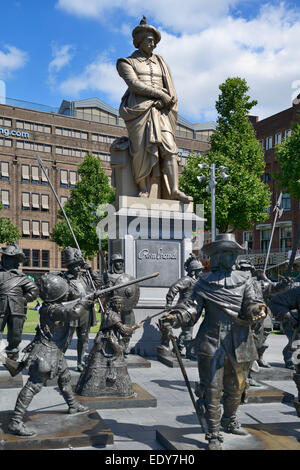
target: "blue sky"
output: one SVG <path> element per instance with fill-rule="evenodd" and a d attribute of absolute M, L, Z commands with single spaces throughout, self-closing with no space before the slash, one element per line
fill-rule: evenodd
<path fill-rule="evenodd" d="M 292 98 L 300 91 L 300 1 L 211 0 L 131 0 L 1 0 L 0 80 L 5 80 L 7 97 L 59 107 L 62 99 L 82 99 L 96 96 L 117 109 L 125 87 L 115 68 L 116 58 L 130 55 L 133 50 L 131 31 L 145 13 L 147 21 L 160 29 L 163 37 L 155 52 L 164 56 L 170 66 L 178 93 L 180 114 L 194 122 L 208 121 L 216 118 L 215 103 L 219 93 L 218 86 L 229 76 L 240 76 L 246 79 L 250 88 L 249 95 L 258 100 L 258 104 L 251 112 L 263 118 L 290 106 Z"/>

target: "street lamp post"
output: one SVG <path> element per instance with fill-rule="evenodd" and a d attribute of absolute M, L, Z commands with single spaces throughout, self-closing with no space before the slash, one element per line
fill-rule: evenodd
<path fill-rule="evenodd" d="M 221 171 L 220 176 L 225 180 L 230 177 L 226 174 L 227 168 L 223 166 L 218 167 L 217 168 L 213 162 L 210 167 L 206 164 L 198 164 L 198 166 L 201 170 L 210 168 L 210 176 L 209 185 L 207 191 L 211 193 L 211 225 L 212 237 L 212 241 L 215 241 L 216 235 L 216 227 L 215 204 L 215 200 L 216 178 L 216 171 Z M 197 176 L 198 182 L 203 182 L 207 177 L 203 175 L 204 176 Z"/>

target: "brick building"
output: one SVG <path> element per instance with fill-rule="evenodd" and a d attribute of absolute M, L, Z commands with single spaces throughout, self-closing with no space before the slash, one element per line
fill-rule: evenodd
<path fill-rule="evenodd" d="M 19 243 L 28 258 L 23 270 L 29 273 L 37 273 L 61 269 L 61 253 L 56 244 L 50 241 L 50 234 L 57 220 L 58 204 L 36 160 L 36 154 L 40 155 L 46 167 L 51 181 L 63 205 L 67 199 L 78 178 L 77 167 L 88 152 L 99 157 L 108 177 L 111 173 L 109 148 L 115 138 L 127 134 L 125 123 L 118 115 L 118 111 L 96 98 L 77 101 L 63 101 L 59 109 L 52 108 L 31 103 L 7 99 L 5 104 L 0 104 L 0 200 L 4 206 L 0 216 L 9 218 L 21 230 L 22 238 Z M 187 155 L 192 152 L 205 153 L 209 150 L 209 139 L 215 128 L 215 123 L 192 124 L 179 116 L 176 136 L 181 166 L 184 165 Z"/>
<path fill-rule="evenodd" d="M 271 173 L 279 171 L 279 165 L 276 158 L 275 145 L 280 143 L 291 135 L 292 123 L 300 123 L 300 103 L 299 99 L 295 99 L 291 107 L 260 121 L 257 116 L 251 116 L 250 118 L 256 132 L 257 139 L 264 150 L 265 165 L 265 171 L 263 177 L 265 183 L 269 184 L 272 194 L 269 219 L 265 222 L 257 225 L 252 229 L 242 232 L 237 232 L 236 237 L 239 243 L 248 242 L 249 256 L 257 267 L 264 267 L 274 216 L 273 209 L 279 196 L 280 192 Z M 270 255 L 268 266 L 276 265 L 286 260 L 288 256 L 288 252 L 292 249 L 293 242 L 300 220 L 300 208 L 299 201 L 295 200 L 287 193 L 283 193 L 282 203 L 283 213 L 280 219 L 277 220 L 271 247 Z"/>

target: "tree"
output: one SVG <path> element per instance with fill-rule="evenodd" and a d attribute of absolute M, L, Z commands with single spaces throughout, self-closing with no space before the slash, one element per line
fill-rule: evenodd
<path fill-rule="evenodd" d="M 251 108 L 258 103 L 247 95 L 248 87 L 245 80 L 238 77 L 229 78 L 219 86 L 221 93 L 216 104 L 218 114 L 216 131 L 211 138 L 211 147 L 207 156 L 193 155 L 189 158 L 180 179 L 180 186 L 182 190 L 193 197 L 195 204 L 204 204 L 205 218 L 207 218 L 206 229 L 211 228 L 211 195 L 206 190 L 209 180 L 209 170 L 201 171 L 198 167 L 199 163 L 214 164 L 218 167 L 225 166 L 229 177 L 226 181 L 220 177 L 217 177 L 216 195 L 216 226 L 222 234 L 230 227 L 234 230 L 245 230 L 249 228 L 255 223 L 261 223 L 270 217 L 266 211 L 270 204 L 270 188 L 260 180 L 265 167 L 263 152 L 256 138 L 253 127 L 248 118 Z M 207 180 L 200 183 L 196 177 L 200 175 L 207 174 Z"/>
<path fill-rule="evenodd" d="M 279 172 L 273 175 L 280 183 L 281 188 L 287 192 L 290 193 L 293 198 L 300 200 L 300 129 L 300 124 L 294 124 L 292 127 L 292 132 L 291 136 L 283 141 L 282 144 L 276 146 L 275 150 L 280 168 Z"/>
<path fill-rule="evenodd" d="M 21 238 L 21 234 L 18 228 L 12 224 L 12 222 L 8 219 L 4 217 L 0 217 L 0 243 L 4 243 L 11 244 Z M 3 207 L 1 203 L 0 204 L 0 212 L 3 208 Z"/>
<path fill-rule="evenodd" d="M 101 166 L 100 159 L 88 153 L 84 160 L 78 167 L 78 173 L 81 178 L 71 190 L 71 196 L 65 204 L 64 210 L 68 218 L 84 257 L 91 259 L 95 256 L 99 248 L 99 240 L 96 231 L 96 225 L 100 219 L 95 214 L 95 210 L 100 204 L 111 203 L 114 198 L 114 190 L 110 186 L 108 177 Z M 69 246 L 76 247 L 75 243 L 61 210 L 58 213 L 59 222 L 57 222 L 51 234 L 51 239 L 61 247 Z"/>

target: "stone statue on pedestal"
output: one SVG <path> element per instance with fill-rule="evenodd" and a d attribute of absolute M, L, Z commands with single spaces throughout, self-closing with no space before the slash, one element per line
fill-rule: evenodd
<path fill-rule="evenodd" d="M 175 327 L 174 321 L 170 323 L 169 320 L 173 313 L 187 310 L 192 317 L 196 310 L 196 304 L 191 298 L 192 291 L 203 270 L 202 263 L 198 260 L 194 254 L 190 254 L 190 256 L 185 263 L 185 270 L 187 271 L 187 275 L 181 278 L 170 287 L 166 296 L 166 315 L 162 316 L 158 323 L 161 334 L 161 346 L 157 347 L 158 354 L 175 357 L 170 348 L 169 330 Z M 181 354 L 185 348 L 185 355 L 186 359 L 193 359 L 191 348 L 192 343 L 193 325 L 181 325 L 182 330 L 177 340 L 177 345 Z M 175 298 L 177 294 L 178 297 L 176 305 L 172 306 L 173 301 Z M 178 322 L 178 328 L 180 325 Z"/>
<path fill-rule="evenodd" d="M 132 33 L 133 43 L 136 49 L 129 57 L 117 59 L 117 69 L 119 74 L 127 84 L 128 88 L 122 99 L 119 111 L 120 116 L 125 122 L 128 131 L 129 139 L 123 137 L 114 142 L 111 148 L 111 155 L 112 167 L 121 167 L 123 172 L 128 170 L 128 165 L 122 163 L 118 153 L 123 152 L 123 158 L 131 157 L 126 161 L 132 164 L 133 183 L 137 189 L 137 194 L 132 194 L 132 181 L 124 182 L 121 195 L 128 195 L 155 198 L 172 199 L 187 203 L 191 202 L 192 198 L 178 189 L 178 151 L 175 139 L 177 120 L 177 98 L 169 67 L 161 56 L 153 54 L 154 49 L 161 38 L 161 34 L 154 26 L 146 24 L 146 20 L 144 16 L 142 20 Z"/>
<path fill-rule="evenodd" d="M 8 345 L 6 349 L 7 356 L 13 360 L 17 360 L 19 352 L 19 345 L 22 339 L 23 326 L 25 321 L 27 308 L 27 303 L 37 298 L 38 294 L 38 287 L 25 274 L 18 270 L 19 264 L 25 261 L 26 258 L 23 252 L 15 242 L 14 244 L 9 246 L 0 248 L 0 253 L 2 253 L 2 259 L 0 267 L 0 335 L 2 336 L 5 327 L 7 324 L 7 337 Z"/>

